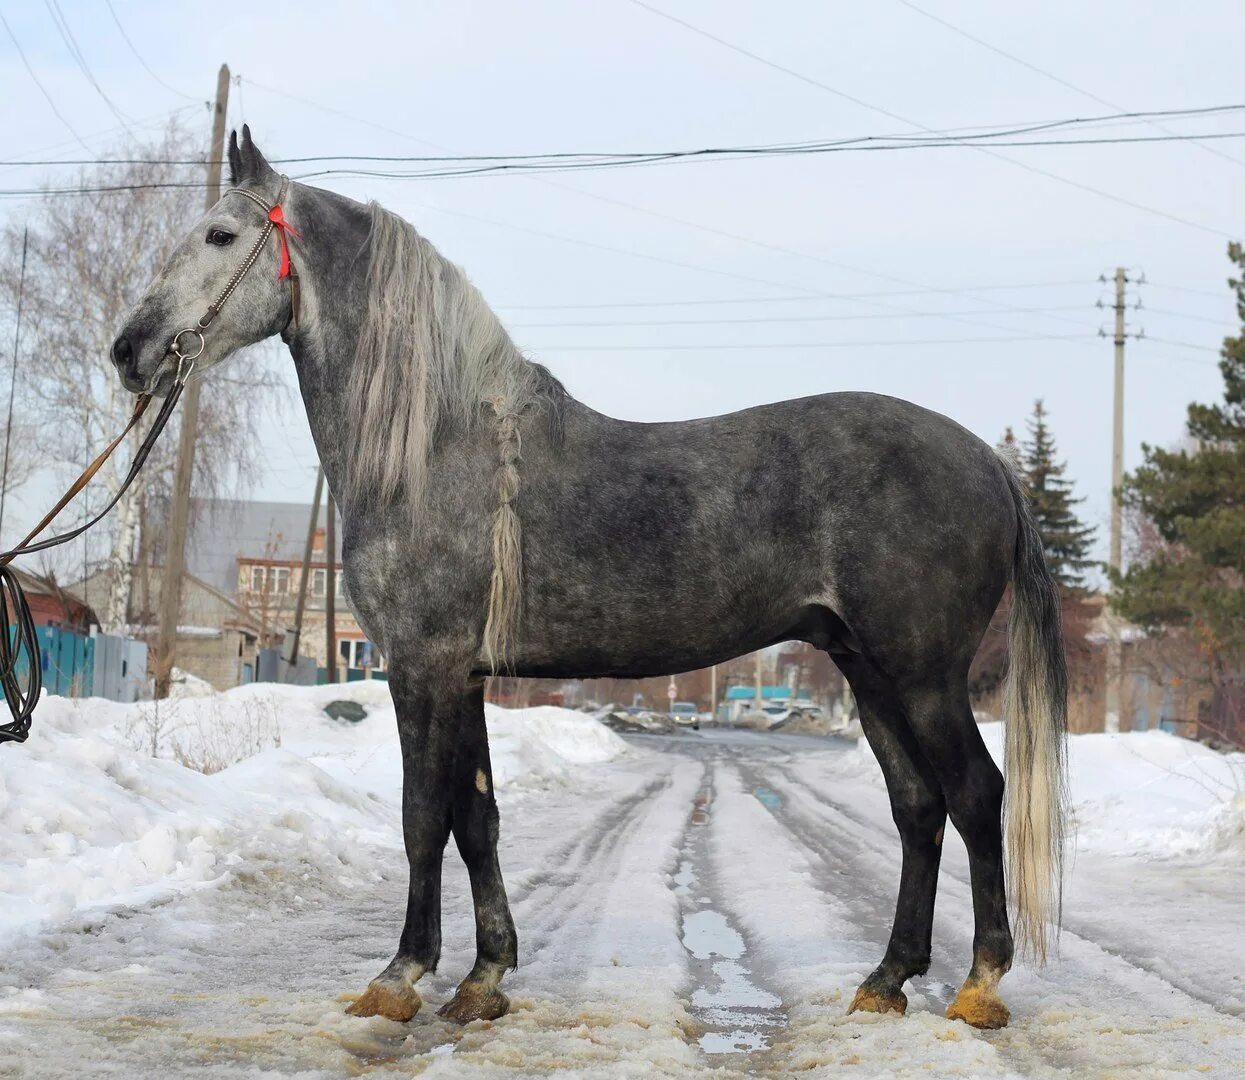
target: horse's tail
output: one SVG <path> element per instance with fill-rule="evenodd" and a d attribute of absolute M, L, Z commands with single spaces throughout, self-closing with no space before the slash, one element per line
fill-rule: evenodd
<path fill-rule="evenodd" d="M 1005 808 L 1007 873 L 1017 946 L 1043 964 L 1053 938 L 1057 937 L 1062 903 L 1062 867 L 1065 835 L 1066 781 L 1067 673 L 1062 634 L 1061 604 L 1057 586 L 1045 560 L 1042 542 L 1030 510 L 1026 487 L 1013 458 L 1001 453 L 1017 519 L 1017 535 L 1012 573 L 1013 599 L 1009 622 L 1009 667 L 1004 697 L 1005 733 Z"/>

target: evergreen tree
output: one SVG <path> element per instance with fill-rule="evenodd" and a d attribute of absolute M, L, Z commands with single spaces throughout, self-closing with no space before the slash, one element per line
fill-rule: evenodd
<path fill-rule="evenodd" d="M 1057 460 L 1054 438 L 1047 424 L 1047 413 L 1040 398 L 1028 423 L 1028 439 L 1021 444 L 1021 459 L 1029 484 L 1032 510 L 1042 540 L 1047 563 L 1056 579 L 1062 586 L 1072 589 L 1083 587 L 1085 571 L 1097 564 L 1088 556 L 1096 528 L 1081 523 L 1074 508 L 1084 499 L 1073 497 L 1073 482 L 1065 478 L 1066 463 Z M 1007 433 L 1014 443 L 1014 436 L 1009 428 Z"/>
<path fill-rule="evenodd" d="M 1191 632 L 1207 657 L 1213 675 L 1245 670 L 1245 247 L 1233 242 L 1227 250 L 1239 276 L 1229 280 L 1243 327 L 1240 336 L 1225 338 L 1219 366 L 1224 380 L 1224 399 L 1219 405 L 1190 404 L 1186 429 L 1195 442 L 1195 449 L 1172 451 L 1143 446 L 1144 464 L 1126 478 L 1123 493 L 1126 504 L 1139 510 L 1154 526 L 1164 542 L 1160 549 L 1116 579 L 1116 608 L 1127 617 L 1150 628 L 1181 628 Z"/>

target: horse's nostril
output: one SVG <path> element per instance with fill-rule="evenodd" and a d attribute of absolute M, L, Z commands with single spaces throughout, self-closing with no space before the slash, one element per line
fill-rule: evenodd
<path fill-rule="evenodd" d="M 132 370 L 134 363 L 134 355 L 132 346 L 128 338 L 124 335 L 119 335 L 111 347 L 111 357 L 115 366 L 124 373 Z"/>

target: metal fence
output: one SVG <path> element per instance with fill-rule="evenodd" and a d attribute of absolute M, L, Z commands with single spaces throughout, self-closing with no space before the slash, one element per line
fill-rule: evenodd
<path fill-rule="evenodd" d="M 132 702 L 144 696 L 147 683 L 147 647 L 145 643 L 120 636 L 95 633 L 90 636 L 47 625 L 36 627 L 36 638 L 43 684 L 49 694 L 71 697 L 96 696 L 120 702 Z M 17 661 L 18 678 L 24 678 L 28 659 L 23 653 Z M 14 637 L 16 628 L 10 627 L 10 638 Z"/>

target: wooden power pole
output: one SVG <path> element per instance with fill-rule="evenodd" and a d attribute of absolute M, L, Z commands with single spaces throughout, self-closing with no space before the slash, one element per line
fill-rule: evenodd
<path fill-rule="evenodd" d="M 1120 267 L 1115 270 L 1114 335 L 1114 392 L 1112 460 L 1112 490 L 1109 547 L 1109 564 L 1114 573 L 1122 569 L 1122 509 L 1120 491 L 1123 481 L 1124 429 L 1124 365 L 1126 330 L 1125 320 L 1127 275 L 1125 268 Z M 1113 611 L 1109 616 L 1106 666 L 1106 692 L 1104 730 L 1110 733 L 1119 732 L 1122 694 L 1122 646 L 1117 619 Z"/>
<path fill-rule="evenodd" d="M 301 638 L 309 579 L 311 574 L 310 566 L 312 558 L 324 483 L 324 475 L 322 465 L 317 470 L 312 506 L 303 557 L 298 595 L 295 612 L 293 636 L 286 660 L 292 668 L 297 663 Z"/>
<path fill-rule="evenodd" d="M 337 683 L 337 644 L 335 619 L 336 563 L 336 507 L 331 491 L 327 495 L 326 510 L 326 588 L 325 609 L 326 631 L 326 661 L 327 683 Z"/>
<path fill-rule="evenodd" d="M 189 516 L 189 508 L 199 407 L 199 380 L 191 379 L 183 389 L 181 425 L 173 490 L 166 528 L 165 555 L 159 603 L 155 697 L 167 698 L 176 654 L 177 633 Z M 223 64 L 219 71 L 215 99 L 211 142 L 209 147 L 205 207 L 210 209 L 220 198 L 222 166 L 225 150 L 225 127 L 230 75 L 228 66 Z"/>

